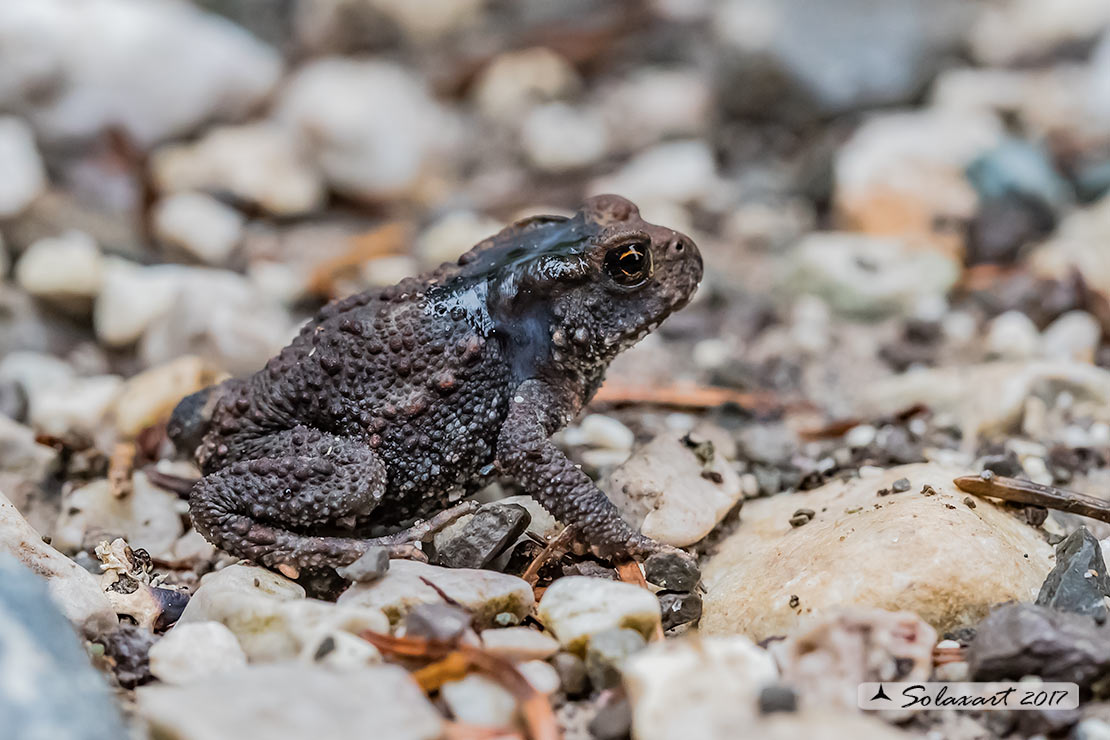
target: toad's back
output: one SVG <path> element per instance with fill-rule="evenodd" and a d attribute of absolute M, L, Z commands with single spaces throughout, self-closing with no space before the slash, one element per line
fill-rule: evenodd
<path fill-rule="evenodd" d="M 484 318 L 457 310 L 438 310 L 421 283 L 410 281 L 389 289 L 362 294 L 326 307 L 302 330 L 295 340 L 255 375 L 243 381 L 235 381 L 219 401 L 213 415 L 213 428 L 220 432 L 207 438 L 200 456 L 205 473 L 254 456 L 255 441 L 279 431 L 304 426 L 362 441 L 381 456 L 387 471 L 387 496 L 403 518 L 427 514 L 466 489 L 479 485 L 492 471 L 497 435 L 506 414 L 510 381 L 500 342 L 483 324 Z"/>

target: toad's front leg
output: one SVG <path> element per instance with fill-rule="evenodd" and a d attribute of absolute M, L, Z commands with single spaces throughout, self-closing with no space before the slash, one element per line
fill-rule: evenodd
<path fill-rule="evenodd" d="M 521 384 L 510 399 L 510 409 L 498 439 L 498 460 L 502 470 L 518 482 L 559 520 L 576 528 L 578 540 L 598 556 L 613 559 L 635 558 L 639 561 L 657 552 L 668 552 L 688 558 L 684 553 L 650 539 L 631 528 L 621 517 L 617 509 L 591 479 L 548 439 L 550 433 L 562 425 L 562 420 L 554 416 L 564 407 L 562 391 L 533 378 Z"/>

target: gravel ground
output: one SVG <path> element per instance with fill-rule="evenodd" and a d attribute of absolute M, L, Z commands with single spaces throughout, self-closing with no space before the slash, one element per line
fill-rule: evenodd
<path fill-rule="evenodd" d="M 1103 0 L 659 0 L 647 1 L 338 0 L 41 0 L 0 5 L 0 641 L 0 710 L 17 738 L 351 738 L 893 738 L 1110 737 L 1109 520 L 979 494 L 1070 489 L 1110 503 L 1110 5 Z M 646 219 L 689 233 L 705 257 L 706 275 L 694 302 L 617 360 L 593 404 L 556 440 L 646 535 L 699 555 L 702 582 L 619 563 L 568 553 L 559 523 L 507 479 L 478 494 L 483 507 L 424 545 L 428 563 L 364 558 L 336 579 L 292 579 L 222 554 L 195 532 L 174 481 L 198 475 L 164 438 L 167 415 L 185 394 L 260 368 L 324 302 L 451 262 L 477 242 L 525 215 L 570 212 L 587 196 L 610 191 L 636 201 Z M 1031 676 L 1080 685 L 1079 710 L 860 712 L 855 705 L 860 681 L 1016 680 Z"/>

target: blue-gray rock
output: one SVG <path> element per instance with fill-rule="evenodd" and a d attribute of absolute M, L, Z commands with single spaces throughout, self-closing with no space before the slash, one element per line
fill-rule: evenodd
<path fill-rule="evenodd" d="M 1063 611 L 1093 616 L 1099 621 L 1104 621 L 1108 614 L 1105 598 L 1110 596 L 1110 582 L 1099 541 L 1084 527 L 1080 527 L 1056 546 L 1056 565 L 1046 578 L 1037 597 L 1036 604 Z"/>
<path fill-rule="evenodd" d="M 1071 189 L 1067 182 L 1056 170 L 1049 154 L 1043 147 L 1031 142 L 1015 138 L 1009 138 L 979 157 L 968 166 L 966 172 L 969 181 L 984 200 L 993 200 L 1012 195 L 1017 195 L 1036 200 L 1054 209 L 1065 205 L 1072 197 Z"/>
<path fill-rule="evenodd" d="M 0 553 L 0 731 L 0 735 L 23 740 L 119 740 L 127 735 L 113 698 L 103 678 L 92 666 L 71 624 L 50 599 L 44 583 L 9 555 Z"/>

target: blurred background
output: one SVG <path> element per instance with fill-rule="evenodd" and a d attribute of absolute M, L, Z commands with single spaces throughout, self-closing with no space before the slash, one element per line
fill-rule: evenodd
<path fill-rule="evenodd" d="M 434 267 L 523 214 L 571 210 L 588 194 L 615 191 L 636 201 L 648 219 L 688 232 L 699 242 L 709 267 L 696 307 L 677 316 L 638 353 L 636 378 L 644 383 L 679 379 L 747 391 L 772 391 L 816 400 L 830 415 L 849 413 L 851 388 L 919 364 L 1063 353 L 1102 363 L 1103 296 L 1110 288 L 1110 203 L 1101 200 L 1110 185 L 1110 8 L 1105 0 L 828 0 L 656 0 L 652 2 L 433 0 L 40 0 L 0 5 L 0 273 L 0 410 L 49 433 L 93 432 L 126 376 L 184 355 L 200 356 L 214 372 L 247 373 L 259 367 L 323 301 Z M 681 348 L 658 357 L 651 349 L 668 341 Z"/>
<path fill-rule="evenodd" d="M 0 545 L 70 588 L 57 602 L 78 626 L 99 618 L 107 636 L 88 649 L 118 689 L 154 681 L 146 654 L 204 574 L 230 562 L 189 527 L 186 504 L 143 472 L 196 476 L 189 463 L 171 461 L 163 423 L 179 398 L 220 378 L 258 370 L 325 301 L 431 269 L 526 214 L 569 212 L 589 195 L 613 191 L 636 201 L 646 219 L 689 233 L 702 250 L 707 275 L 694 302 L 617 360 L 591 412 L 558 441 L 592 475 L 610 491 L 649 490 L 654 512 L 632 496 L 617 505 L 647 533 L 705 556 L 703 634 L 785 635 L 810 605 L 847 599 L 845 582 L 868 586 L 859 603 L 916 612 L 911 629 L 882 612 L 830 630 L 829 661 L 795 684 L 803 697 L 816 696 L 835 671 L 850 712 L 861 677 L 1021 677 L 1030 672 L 1024 639 L 1060 652 L 1086 690 L 1110 658 L 1085 651 L 1098 640 L 981 623 L 994 603 L 1033 598 L 1053 564 L 1052 546 L 1076 531 L 1093 550 L 1074 550 L 1075 583 L 1088 583 L 1096 538 L 1110 552 L 1110 525 L 1031 507 L 1011 517 L 944 487 L 955 475 L 982 470 L 1103 493 L 1110 472 L 1110 1 L 1087 0 L 0 0 L 0 490 L 16 507 L 0 507 Z M 815 488 L 837 477 L 858 480 L 859 511 L 875 518 L 861 532 L 908 525 L 902 508 L 879 505 L 864 470 L 917 507 L 904 538 L 823 538 Z M 694 663 L 677 678 L 651 663 L 665 699 L 701 677 L 705 702 L 669 716 L 680 726 L 711 708 L 729 729 L 754 722 L 755 703 L 734 700 L 737 667 Z M 268 720 L 274 692 L 307 691 L 297 679 L 235 683 L 236 701 L 167 699 L 167 725 L 234 724 L 209 710 L 258 699 Z M 159 682 L 183 681 L 193 659 L 224 669 L 235 651 L 225 641 L 167 642 Z M 1067 732 L 1079 715 L 1035 724 L 945 726 L 930 738 Z M 935 644 L 953 626 L 977 625 L 989 648 L 1014 658 L 1003 670 L 967 668 L 968 630 Z M 703 613 L 700 594 L 668 594 L 667 634 L 681 633 Z M 289 615 L 281 656 L 331 661 Z M 625 737 L 631 709 L 623 698 L 604 720 L 592 737 Z M 36 718 L 103 716 L 108 701 L 78 712 L 67 695 Z M 512 721 L 465 713 L 488 704 L 465 696 L 448 713 L 481 725 Z M 1085 708 L 1090 739 L 1109 733 L 1105 702 Z M 792 737 L 813 737 L 828 724 L 822 715 L 799 716 Z M 226 568 L 229 603 L 260 583 Z M 309 708 L 371 691 L 335 692 L 323 677 Z M 616 575 L 588 560 L 543 575 Z M 252 661 L 273 659 L 246 626 L 239 635 Z M 65 624 L 22 655 L 45 655 L 69 633 Z M 880 650 L 841 650 L 842 627 L 854 645 L 892 633 Z M 672 737 L 662 724 L 639 718 L 638 738 Z M 357 640 L 346 632 L 335 660 L 358 661 Z M 796 568 L 809 590 L 786 591 L 784 568 Z M 520 574 L 540 541 L 500 569 Z M 0 588 L 0 608 L 21 610 L 23 597 Z M 886 737 L 836 725 L 827 737 Z M 1077 607 L 1104 614 L 1106 592 Z M 788 563 L 773 535 L 794 538 Z M 743 643 L 736 666 L 763 652 Z M 766 561 L 743 549 L 765 538 Z M 86 653 L 72 645 L 72 664 L 84 668 Z M 386 695 L 365 707 L 405 705 Z M 219 613 L 214 595 L 192 601 Z"/>

